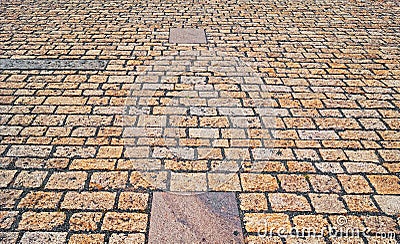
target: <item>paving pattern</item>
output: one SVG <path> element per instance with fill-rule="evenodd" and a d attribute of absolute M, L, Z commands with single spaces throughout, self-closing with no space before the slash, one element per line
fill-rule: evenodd
<path fill-rule="evenodd" d="M 0 1 L 0 243 L 161 243 L 150 229 L 162 207 L 157 208 L 161 195 L 170 200 L 188 193 L 195 197 L 210 191 L 235 197 L 236 204 L 226 200 L 227 209 L 237 208 L 243 232 L 233 234 L 248 243 L 397 243 L 400 232 L 400 2 L 387 0 L 255 1 L 122 1 L 77 0 L 61 1 Z M 170 31 L 176 28 L 204 29 L 207 37 L 187 44 L 171 40 Z M 216 216 L 222 207 L 211 204 L 216 210 L 204 206 L 205 216 Z M 313 229 L 317 234 L 300 237 L 296 230 Z M 343 236 L 349 230 L 360 231 L 360 235 Z M 179 217 L 177 223 L 194 223 Z"/>

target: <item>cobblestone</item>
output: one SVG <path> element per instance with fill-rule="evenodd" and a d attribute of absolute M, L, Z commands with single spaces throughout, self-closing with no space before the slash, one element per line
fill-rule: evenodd
<path fill-rule="evenodd" d="M 398 177 L 394 175 L 370 175 L 368 177 L 370 181 L 376 190 L 378 194 L 399 194 L 400 190 L 400 182 Z"/>
<path fill-rule="evenodd" d="M 383 211 L 387 214 L 390 215 L 398 215 L 400 212 L 400 207 L 398 203 L 399 201 L 399 196 L 384 196 L 376 195 L 378 196 L 374 196 L 374 198 L 382 210 Z"/>
<path fill-rule="evenodd" d="M 272 193 L 268 195 L 268 198 L 271 204 L 271 208 L 275 211 L 279 212 L 282 211 L 311 211 L 311 208 L 306 198 L 305 197 L 293 194 L 276 193 Z"/>
<path fill-rule="evenodd" d="M 120 171 L 118 172 L 95 172 L 92 174 L 89 186 L 90 189 L 96 189 L 100 190 L 105 189 L 105 190 L 114 189 L 123 189 L 125 188 L 128 181 L 128 172 L 124 172 Z"/>
<path fill-rule="evenodd" d="M 119 209 L 126 210 L 146 210 L 148 206 L 147 207 L 148 201 L 148 194 L 131 192 L 122 192 L 119 197 L 119 201 L 118 205 Z"/>
<path fill-rule="evenodd" d="M 94 231 L 98 229 L 102 215 L 102 213 L 96 212 L 80 212 L 78 213 L 74 213 L 71 217 L 69 221 L 70 230 L 77 231 Z"/>
<path fill-rule="evenodd" d="M 97 1 L 80 1 L 50 2 L 39 1 L 9 1 L 0 3 L 0 160 L 0 243 L 147 243 L 153 195 L 157 191 L 172 191 L 176 194 L 195 194 L 206 191 L 235 192 L 246 243 L 347 243 L 348 238 L 260 237 L 256 232 L 283 229 L 285 233 L 292 227 L 336 227 L 340 217 L 346 217 L 348 227 L 369 227 L 374 234 L 383 231 L 399 233 L 398 206 L 400 190 L 399 61 L 399 3 L 395 1 L 310 1 L 231 1 L 167 2 Z M 352 239 L 355 243 L 390 243 L 387 239 L 372 236 Z M 198 30 L 201 36 L 174 39 L 174 31 Z"/>
<path fill-rule="evenodd" d="M 258 174 L 242 174 L 242 185 L 244 190 L 247 191 L 262 191 L 271 192 L 276 191 L 278 187 L 277 182 L 277 181 L 274 177 L 270 175 Z"/>
<path fill-rule="evenodd" d="M 276 233 L 278 230 L 282 233 L 288 233 L 291 228 L 291 226 L 288 215 L 280 213 L 269 214 L 261 213 L 249 213 L 244 216 L 245 227 L 247 232 L 264 233 L 271 233 L 269 232 Z"/>
<path fill-rule="evenodd" d="M 267 201 L 265 194 L 259 193 L 243 193 L 239 195 L 240 204 L 240 208 L 243 210 L 268 210 L 268 206 Z"/>
<path fill-rule="evenodd" d="M 87 178 L 87 173 L 85 172 L 54 172 L 50 177 L 46 185 L 46 189 L 83 189 L 84 187 L 85 182 Z"/>
<path fill-rule="evenodd" d="M 295 227 L 299 230 L 301 230 L 307 228 L 313 228 L 316 232 L 317 233 L 324 233 L 324 228 L 328 227 L 328 222 L 326 218 L 322 215 L 317 214 L 319 215 L 298 215 L 293 218 L 293 223 Z"/>
<path fill-rule="evenodd" d="M 344 207 L 343 203 L 339 200 L 339 196 L 334 194 L 310 194 L 311 201 L 317 213 L 345 213 L 347 212 Z"/>
<path fill-rule="evenodd" d="M 66 209 L 98 210 L 99 209 L 112 209 L 114 204 L 115 198 L 115 193 L 107 192 L 80 192 L 82 193 L 74 192 L 67 192 L 61 205 L 61 208 Z"/>
<path fill-rule="evenodd" d="M 69 238 L 69 242 L 67 243 L 74 244 L 82 243 L 99 244 L 104 243 L 104 234 L 74 234 Z"/>
<path fill-rule="evenodd" d="M 13 70 L 74 70 L 79 69 L 88 70 L 105 69 L 107 62 L 103 60 L 104 61 L 96 60 L 34 60 L 30 59 L 26 60 L 20 59 L 16 60 L 4 59 L 0 59 L 0 69 Z"/>
<path fill-rule="evenodd" d="M 43 209 L 56 209 L 61 199 L 62 195 L 62 193 L 58 192 L 49 192 L 37 191 L 28 192 L 26 196 L 22 198 L 18 205 L 18 208 L 27 208 L 36 209 L 34 208 Z"/>
<path fill-rule="evenodd" d="M 21 171 L 18 175 L 13 185 L 16 187 L 34 188 L 38 188 L 42 185 L 44 180 L 47 175 L 47 171 Z"/>
<path fill-rule="evenodd" d="M 0 228 L 3 229 L 10 229 L 15 221 L 16 221 L 16 217 L 18 213 L 19 212 L 13 211 L 0 211 Z"/>
<path fill-rule="evenodd" d="M 20 242 L 22 243 L 20 244 L 28 244 L 32 243 L 36 244 L 45 243 L 50 243 L 61 244 L 66 242 L 67 236 L 68 233 L 64 232 L 25 232 L 22 237 Z"/>
<path fill-rule="evenodd" d="M 112 234 L 109 240 L 109 243 L 112 244 L 125 243 L 129 243 L 140 244 L 145 243 L 145 234 L 135 233 L 133 234 Z"/>
<path fill-rule="evenodd" d="M 66 218 L 64 213 L 54 212 L 33 212 L 29 211 L 31 212 L 26 212 L 22 214 L 22 218 L 18 226 L 19 231 L 20 230 L 52 230 L 57 227 L 58 227 L 64 223 L 65 219 Z"/>
<path fill-rule="evenodd" d="M 350 211 L 357 212 L 377 212 L 378 210 L 377 208 L 370 197 L 371 196 L 365 195 L 344 195 L 343 198 L 347 204 L 350 210 Z"/>

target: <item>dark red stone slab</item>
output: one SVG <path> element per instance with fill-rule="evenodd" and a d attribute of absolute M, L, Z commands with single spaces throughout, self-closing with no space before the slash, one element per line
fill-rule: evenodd
<path fill-rule="evenodd" d="M 216 192 L 210 192 L 194 195 L 181 195 L 165 192 L 154 192 L 153 197 L 150 221 L 149 239 L 149 243 L 244 243 L 236 198 L 234 193 Z"/>
<path fill-rule="evenodd" d="M 206 43 L 206 39 L 205 32 L 203 29 L 189 28 L 171 28 L 170 30 L 169 41 L 170 43 L 187 44 Z"/>

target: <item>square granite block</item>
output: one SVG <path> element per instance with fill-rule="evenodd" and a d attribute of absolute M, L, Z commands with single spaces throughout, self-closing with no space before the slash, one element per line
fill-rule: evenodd
<path fill-rule="evenodd" d="M 234 193 L 218 192 L 209 192 L 200 194 L 182 195 L 165 192 L 155 192 L 153 196 L 150 224 L 149 237 L 149 243 L 244 243 L 236 198 Z"/>
<path fill-rule="evenodd" d="M 169 43 L 186 44 L 194 44 L 205 43 L 207 42 L 204 29 L 190 28 L 171 28 L 170 31 L 169 39 Z"/>

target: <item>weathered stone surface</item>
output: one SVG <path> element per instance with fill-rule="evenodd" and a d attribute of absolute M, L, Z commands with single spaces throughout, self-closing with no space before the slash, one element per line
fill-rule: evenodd
<path fill-rule="evenodd" d="M 202 29 L 188 28 L 171 28 L 170 30 L 169 39 L 170 44 L 171 43 L 186 44 L 203 43 L 207 43 L 205 33 L 206 32 Z"/>
<path fill-rule="evenodd" d="M 378 210 L 374 203 L 369 195 L 344 195 L 343 198 L 347 204 L 348 208 L 352 211 L 357 212 L 377 212 Z"/>
<path fill-rule="evenodd" d="M 311 209 L 310 205 L 305 197 L 300 195 L 283 193 L 270 193 L 272 194 L 268 194 L 268 198 L 271 204 L 271 206 L 273 210 L 278 212 L 285 211 L 311 211 Z"/>
<path fill-rule="evenodd" d="M 97 230 L 102 216 L 102 213 L 96 212 L 80 212 L 78 213 L 74 213 L 71 217 L 69 221 L 70 230 L 77 231 L 93 231 Z"/>
<path fill-rule="evenodd" d="M 305 230 L 306 231 L 311 229 L 313 231 L 318 234 L 323 233 L 324 233 L 326 229 L 328 226 L 328 222 L 326 218 L 325 219 L 323 215 L 298 215 L 294 217 L 293 218 L 293 222 L 294 226 L 297 230 L 301 231 Z"/>
<path fill-rule="evenodd" d="M 196 195 L 179 195 L 168 193 L 157 192 L 153 194 L 152 214 L 150 222 L 149 243 L 188 243 L 207 242 L 212 243 L 221 241 L 226 242 L 243 243 L 243 239 L 238 212 L 236 200 L 233 193 L 204 193 Z"/>
<path fill-rule="evenodd" d="M 4 190 L 0 190 L 0 208 L 13 208 L 17 200 L 22 193 L 24 191 L 20 190 L 16 190 L 6 189 L 2 189 Z"/>
<path fill-rule="evenodd" d="M 22 237 L 20 243 L 23 244 L 42 244 L 46 243 L 51 244 L 64 244 L 66 241 L 67 236 L 67 232 L 25 232 Z"/>
<path fill-rule="evenodd" d="M 376 216 L 366 215 L 368 216 L 363 216 L 360 218 L 364 221 L 365 226 L 369 228 L 370 233 L 375 233 L 373 234 L 380 233 L 394 233 L 398 235 L 400 231 L 396 222 L 396 220 L 390 217 L 386 216 Z"/>
<path fill-rule="evenodd" d="M 244 223 L 245 227 L 248 232 L 252 232 L 264 234 L 267 233 L 289 233 L 291 226 L 288 214 L 278 213 L 246 213 L 244 216 Z"/>
<path fill-rule="evenodd" d="M 239 196 L 241 210 L 266 210 L 268 209 L 268 205 L 267 200 L 265 194 L 261 193 L 241 193 Z"/>
<path fill-rule="evenodd" d="M 241 178 L 243 189 L 246 191 L 263 191 L 272 192 L 276 190 L 277 190 L 278 186 L 276 178 L 271 175 L 263 174 L 253 174 L 247 173 L 245 174 L 241 174 Z"/>
<path fill-rule="evenodd" d="M 69 172 L 56 172 L 51 175 L 47 183 L 45 188 L 48 189 L 83 189 L 85 182 L 87 178 L 87 173 L 85 172 L 71 171 Z"/>
<path fill-rule="evenodd" d="M 13 145 L 9 150 L 7 154 L 7 155 L 11 156 L 30 157 L 48 157 L 52 148 L 51 146 L 47 146 L 29 145 Z"/>
<path fill-rule="evenodd" d="M 61 192 L 50 192 L 36 191 L 32 191 L 27 194 L 24 198 L 22 198 L 18 205 L 18 208 L 30 208 L 35 209 L 33 208 L 42 209 L 53 209 L 57 208 L 58 204 L 61 200 L 62 194 Z"/>
<path fill-rule="evenodd" d="M 74 1 L 55 1 L 34 0 L 26 4 L 21 1 L 6 1 L 0 16 L 0 140 L 0 227 L 2 232 L 0 242 L 58 243 L 51 232 L 72 232 L 61 236 L 60 242 L 127 242 L 140 243 L 147 242 L 148 228 L 142 228 L 150 211 L 154 191 L 175 191 L 181 193 L 204 191 L 234 191 L 246 223 L 241 223 L 247 230 L 268 229 L 261 222 L 272 217 L 277 227 L 333 224 L 346 215 L 351 226 L 367 225 L 376 232 L 399 230 L 397 201 L 400 194 L 400 103 L 399 36 L 397 32 L 399 3 L 391 0 L 371 1 L 308 0 L 298 1 L 209 1 L 205 2 L 175 1 Z M 255 243 L 334 243 L 333 238 L 260 237 L 254 232 L 248 232 L 248 241 Z M 64 224 L 53 227 L 49 216 L 26 217 L 26 213 L 64 213 Z M 362 237 L 361 242 L 382 243 L 387 241 Z M 186 36 L 185 31 L 199 32 Z M 131 232 L 140 228 L 140 234 Z M 18 231 L 20 223 L 24 230 Z M 102 230 L 103 223 L 108 230 Z"/>
<path fill-rule="evenodd" d="M 73 234 L 69 239 L 69 240 L 68 244 L 79 244 L 83 243 L 92 244 L 100 244 L 104 243 L 104 234 Z"/>
<path fill-rule="evenodd" d="M 99 191 L 97 192 L 67 192 L 61 205 L 61 208 L 67 209 L 98 210 L 112 209 L 115 201 L 115 193 Z"/>
<path fill-rule="evenodd" d="M 400 178 L 395 175 L 369 175 L 368 177 L 370 181 L 376 190 L 378 194 L 400 194 Z"/>
<path fill-rule="evenodd" d="M 160 189 L 164 190 L 166 189 L 167 179 L 167 172 L 141 172 L 135 171 L 131 173 L 130 179 L 130 183 L 133 187 L 135 189 L 147 188 L 150 189 Z"/>
<path fill-rule="evenodd" d="M 337 180 L 333 177 L 326 175 L 311 175 L 310 174 L 309 179 L 314 190 L 314 191 L 319 192 L 324 192 L 328 193 L 333 192 L 339 193 L 341 189 Z"/>
<path fill-rule="evenodd" d="M 105 190 L 114 189 L 122 189 L 126 188 L 126 185 L 128 181 L 128 172 L 117 171 L 115 172 L 96 172 L 92 174 L 89 186 L 90 189 L 96 189 L 100 190 L 105 189 Z"/>
<path fill-rule="evenodd" d="M 119 199 L 118 208 L 124 210 L 144 210 L 147 208 L 148 204 L 149 195 L 144 193 L 128 192 L 122 192 L 119 197 Z"/>
<path fill-rule="evenodd" d="M 241 190 L 240 181 L 238 174 L 220 173 L 209 173 L 207 176 L 208 180 L 208 184 L 211 191 L 239 191 Z"/>
<path fill-rule="evenodd" d="M 109 212 L 105 214 L 105 215 L 101 229 L 104 230 L 114 231 L 135 232 L 145 232 L 146 230 L 148 218 L 146 214 L 140 213 L 126 213 Z"/>
<path fill-rule="evenodd" d="M 105 169 L 109 170 L 113 169 L 115 164 L 115 160 L 109 159 L 107 159 L 88 158 L 88 159 L 74 159 L 70 166 L 70 169 L 77 170 L 75 169 L 84 170 L 88 170 L 99 169 L 97 170 Z"/>
<path fill-rule="evenodd" d="M 135 233 L 133 234 L 112 234 L 109 240 L 109 244 L 144 244 L 145 242 L 145 234 Z"/>
<path fill-rule="evenodd" d="M 0 170 L 0 187 L 7 187 L 8 184 L 13 180 L 14 176 L 15 175 L 17 171 L 15 170 Z"/>
<path fill-rule="evenodd" d="M 171 191 L 196 192 L 206 191 L 207 189 L 207 183 L 206 174 L 202 173 L 172 173 L 171 178 Z"/>
<path fill-rule="evenodd" d="M 365 178 L 363 176 L 355 175 L 339 175 L 338 178 L 342 185 L 344 189 L 347 193 L 360 193 L 358 194 L 365 193 L 369 193 L 373 192 L 369 185 Z"/>
<path fill-rule="evenodd" d="M 310 194 L 312 205 L 317 213 L 345 213 L 347 212 L 343 204 L 339 199 L 339 196 L 335 194 Z"/>
<path fill-rule="evenodd" d="M 30 59 L 0 59 L 0 70 L 104 70 L 108 62 L 104 60 L 68 60 L 46 59 L 38 59 L 34 60 Z"/>
<path fill-rule="evenodd" d="M 15 244 L 17 241 L 19 232 L 0 232 L 0 243 L 3 244 Z"/>
<path fill-rule="evenodd" d="M 66 217 L 65 213 L 59 212 L 34 212 L 30 211 L 22 214 L 22 218 L 18 226 L 19 231 L 20 230 L 52 230 L 57 227 L 61 226 L 64 222 Z"/>
<path fill-rule="evenodd" d="M 383 196 L 379 195 L 375 195 L 374 198 L 382 210 L 383 211 L 387 214 L 390 215 L 399 215 L 400 213 L 400 196 L 393 196 L 387 195 Z"/>
<path fill-rule="evenodd" d="M 12 225 L 15 221 L 18 213 L 17 211 L 0 211 L 0 229 L 10 229 Z M 1 241 L 1 237 L 0 239 Z"/>
<path fill-rule="evenodd" d="M 15 181 L 13 185 L 16 187 L 36 188 L 40 187 L 42 184 L 48 172 L 44 171 L 23 171 L 21 172 L 20 172 Z"/>
<path fill-rule="evenodd" d="M 304 237 L 288 236 L 290 237 L 286 238 L 286 243 L 289 244 L 315 244 L 326 243 L 323 237 L 313 237 L 315 236 L 308 237 Z"/>

